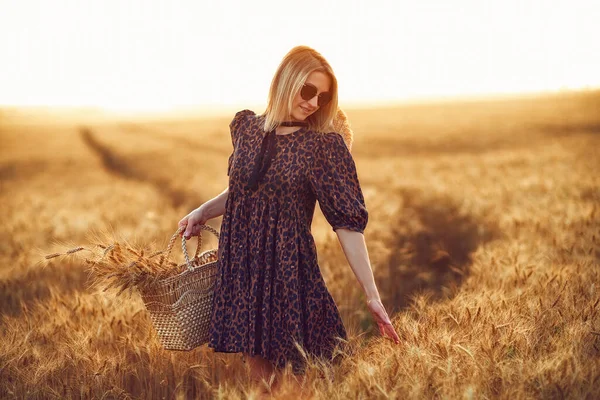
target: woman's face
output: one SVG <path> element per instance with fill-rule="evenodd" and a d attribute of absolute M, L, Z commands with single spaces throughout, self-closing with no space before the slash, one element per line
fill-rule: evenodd
<path fill-rule="evenodd" d="M 310 84 L 317 88 L 317 93 L 311 100 L 304 100 L 301 96 L 300 92 L 296 93 L 293 102 L 291 116 L 292 120 L 300 121 L 304 120 L 319 109 L 319 107 L 317 103 L 319 95 L 324 92 L 329 92 L 331 83 L 331 79 L 327 74 L 320 71 L 313 71 L 308 77 L 305 82 L 305 84 Z"/>

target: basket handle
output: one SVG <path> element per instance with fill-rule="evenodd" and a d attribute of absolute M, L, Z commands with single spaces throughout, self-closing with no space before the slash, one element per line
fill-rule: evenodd
<path fill-rule="evenodd" d="M 182 233 L 185 227 L 180 227 L 176 231 L 171 238 L 169 242 L 166 250 L 161 256 L 158 264 L 162 266 L 163 262 L 168 259 L 178 235 Z M 186 262 L 188 269 L 191 270 L 193 269 L 190 258 L 188 253 L 186 244 L 186 240 L 184 236 L 182 236 L 182 249 Z M 199 229 L 208 231 L 212 233 L 219 239 L 219 232 L 210 226 L 206 225 L 200 225 Z M 202 246 L 202 238 L 201 233 L 197 236 L 198 243 L 193 259 L 197 257 Z"/>

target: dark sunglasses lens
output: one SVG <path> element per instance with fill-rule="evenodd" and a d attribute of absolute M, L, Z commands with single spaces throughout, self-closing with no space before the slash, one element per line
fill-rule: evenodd
<path fill-rule="evenodd" d="M 302 98 L 307 101 L 312 99 L 317 93 L 317 88 L 313 86 L 309 85 L 304 85 L 301 90 L 301 94 L 300 92 Z"/>
<path fill-rule="evenodd" d="M 320 106 L 324 106 L 330 102 L 331 98 L 331 94 L 328 92 L 324 92 L 319 95 L 318 101 L 318 105 Z"/>

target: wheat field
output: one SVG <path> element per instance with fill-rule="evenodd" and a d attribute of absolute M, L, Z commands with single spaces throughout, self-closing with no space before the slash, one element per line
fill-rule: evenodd
<path fill-rule="evenodd" d="M 306 384 L 313 399 L 439 398 L 456 399 L 600 398 L 600 92 L 592 90 L 504 99 L 405 105 L 389 108 L 345 110 L 355 132 L 353 152 L 370 217 L 365 236 L 380 293 L 401 340 L 400 346 L 380 337 L 372 325 L 361 290 L 329 225 L 317 208 L 313 229 L 324 279 L 341 312 L 353 351 L 330 369 L 317 363 L 309 365 Z M 96 289 L 83 251 L 46 260 L 43 256 L 102 241 L 125 241 L 134 248 L 162 250 L 175 230 L 180 218 L 227 187 L 227 159 L 232 147 L 227 125 L 232 117 L 151 119 L 105 118 L 80 114 L 61 115 L 0 109 L 0 236 L 0 398 L 120 398 L 165 399 L 209 398 L 232 399 L 256 398 L 259 388 L 250 384 L 240 355 L 216 353 L 204 346 L 187 353 L 162 350 L 140 297 L 133 294 Z M 290 398 L 292 388 L 284 386 L 275 398 Z M 205 248 L 215 248 L 216 240 L 210 239 Z M 208 222 L 218 230 L 220 218 Z"/>

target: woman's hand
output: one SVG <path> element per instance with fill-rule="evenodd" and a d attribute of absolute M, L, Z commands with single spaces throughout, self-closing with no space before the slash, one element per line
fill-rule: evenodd
<path fill-rule="evenodd" d="M 397 345 L 399 342 L 399 338 L 382 303 L 381 303 L 380 299 L 371 299 L 367 301 L 367 305 L 376 323 L 378 324 L 379 330 L 382 336 L 387 337 L 394 341 Z"/>
<path fill-rule="evenodd" d="M 178 224 L 179 228 L 185 227 L 185 231 L 182 232 L 182 236 L 183 236 L 188 240 L 193 236 L 197 236 L 200 232 L 200 226 L 205 224 L 209 218 L 204 210 L 203 206 L 200 206 L 181 219 Z"/>

